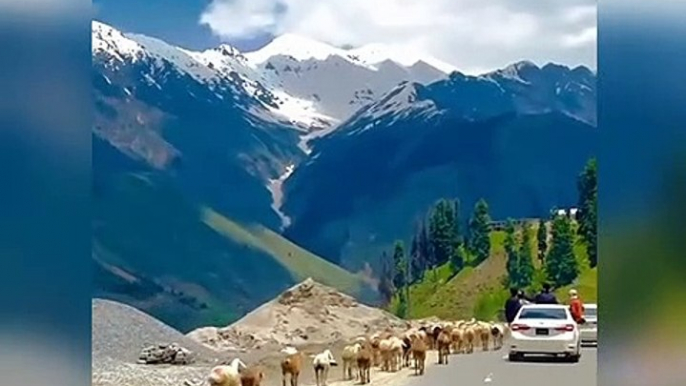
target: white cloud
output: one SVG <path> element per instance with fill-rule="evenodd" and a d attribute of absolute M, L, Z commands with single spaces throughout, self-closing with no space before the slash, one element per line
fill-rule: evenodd
<path fill-rule="evenodd" d="M 597 36 L 597 27 L 590 27 L 581 31 L 577 34 L 568 35 L 564 37 L 563 41 L 563 45 L 567 47 L 581 47 L 593 44 L 596 42 Z"/>
<path fill-rule="evenodd" d="M 200 22 L 207 25 L 218 35 L 228 40 L 249 37 L 258 33 L 294 33 L 338 45 L 348 44 L 357 45 L 372 43 L 400 44 L 416 51 L 424 51 L 467 72 L 472 72 L 498 68 L 518 60 L 527 59 L 540 64 L 551 61 L 571 65 L 585 64 L 595 69 L 596 55 L 596 2 L 592 0 L 318 0 L 213 0 L 201 17 Z"/>

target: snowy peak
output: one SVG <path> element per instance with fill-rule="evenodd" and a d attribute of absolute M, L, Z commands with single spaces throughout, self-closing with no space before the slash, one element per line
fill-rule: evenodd
<path fill-rule="evenodd" d="M 305 61 L 310 59 L 321 60 L 325 60 L 329 57 L 334 55 L 342 57 L 345 57 L 345 51 L 330 45 L 302 36 L 294 34 L 284 34 L 275 38 L 269 43 L 261 49 L 246 54 L 250 61 L 256 64 L 262 64 L 266 62 L 271 58 L 277 56 L 289 56 L 299 61 Z"/>
<path fill-rule="evenodd" d="M 399 64 L 404 67 L 411 67 L 421 62 L 437 69 L 445 74 L 448 74 L 457 69 L 455 67 L 431 56 L 411 50 L 406 47 L 381 44 L 368 44 L 355 49 L 348 50 L 346 54 L 368 65 L 375 65 L 389 60 Z"/>
<path fill-rule="evenodd" d="M 143 48 L 136 42 L 125 36 L 123 33 L 108 25 L 97 21 L 92 21 L 92 50 L 93 54 L 106 54 L 111 56 L 122 62 L 127 59 L 134 60 L 143 52 Z"/>

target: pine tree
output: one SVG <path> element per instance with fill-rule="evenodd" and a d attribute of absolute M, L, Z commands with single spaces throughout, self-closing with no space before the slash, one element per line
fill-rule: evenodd
<path fill-rule="evenodd" d="M 564 286 L 569 284 L 577 277 L 579 272 L 578 265 L 573 250 L 573 243 L 574 237 L 571 225 L 571 222 L 567 216 L 556 216 L 553 221 L 552 230 L 552 244 L 546 260 L 546 271 L 548 276 L 548 280 L 558 286 Z"/>
<path fill-rule="evenodd" d="M 402 241 L 396 241 L 394 248 L 393 260 L 395 268 L 394 273 L 393 280 L 393 284 L 397 291 L 397 292 L 402 293 L 404 288 L 407 283 L 407 265 L 404 251 L 404 247 Z"/>
<path fill-rule="evenodd" d="M 465 247 L 461 244 L 456 244 L 452 252 L 451 259 L 450 258 L 451 269 L 454 274 L 460 271 L 464 266 L 467 259 L 467 252 Z"/>
<path fill-rule="evenodd" d="M 425 220 L 422 220 L 419 225 L 418 238 L 418 254 L 420 258 L 421 264 L 424 268 L 424 272 L 432 267 L 432 260 L 430 254 L 429 241 L 428 237 L 428 233 Z"/>
<path fill-rule="evenodd" d="M 398 297 L 398 301 L 397 316 L 402 318 L 406 317 L 408 310 L 408 293 L 407 260 L 405 256 L 404 247 L 402 241 L 396 241 L 394 249 L 393 259 L 395 268 L 393 279 L 393 285 L 396 289 L 396 293 Z"/>
<path fill-rule="evenodd" d="M 418 226 L 417 232 L 413 235 L 411 243 L 410 255 L 410 259 L 409 276 L 410 283 L 414 283 L 422 279 L 425 271 L 425 267 L 421 254 L 420 245 L 421 231 Z"/>
<path fill-rule="evenodd" d="M 537 243 L 538 249 L 537 247 L 538 259 L 542 262 L 544 262 L 547 249 L 547 230 L 545 221 L 541 220 L 539 223 L 537 235 Z"/>
<path fill-rule="evenodd" d="M 464 241 L 461 228 L 460 211 L 460 199 L 453 199 L 453 205 L 454 227 L 453 236 L 455 239 L 457 245 L 463 245 Z"/>
<path fill-rule="evenodd" d="M 452 254 L 452 250 L 454 246 L 454 216 L 452 206 L 445 200 L 439 200 L 434 207 L 430 217 L 429 232 L 429 236 L 437 265 L 441 265 L 449 261 Z"/>
<path fill-rule="evenodd" d="M 480 199 L 475 205 L 474 212 L 469 223 L 469 249 L 471 253 L 475 258 L 474 265 L 477 265 L 484 261 L 490 255 L 490 217 L 488 213 L 488 205 L 484 199 Z"/>
<path fill-rule="evenodd" d="M 526 222 L 522 228 L 522 241 L 518 258 L 518 267 L 517 271 L 518 277 L 518 287 L 523 288 L 530 286 L 532 284 L 534 273 L 533 261 L 531 227 Z"/>
<path fill-rule="evenodd" d="M 388 256 L 386 252 L 383 252 L 381 258 L 381 271 L 379 281 L 377 288 L 382 298 L 384 305 L 388 305 L 391 301 L 393 297 L 395 290 L 393 286 L 393 281 L 394 271 L 392 262 Z"/>
<path fill-rule="evenodd" d="M 518 271 L 519 267 L 518 259 L 518 243 L 516 237 L 516 230 L 512 219 L 508 219 L 505 230 L 506 238 L 505 236 L 504 246 L 507 258 L 506 267 L 510 284 L 513 286 L 518 286 L 520 280 Z"/>
<path fill-rule="evenodd" d="M 578 232 L 582 237 L 586 243 L 587 252 L 589 257 L 591 267 L 597 266 L 597 162 L 595 158 L 591 158 L 587 163 L 583 171 L 579 176 L 577 183 L 579 198 L 577 218 L 579 223 Z"/>

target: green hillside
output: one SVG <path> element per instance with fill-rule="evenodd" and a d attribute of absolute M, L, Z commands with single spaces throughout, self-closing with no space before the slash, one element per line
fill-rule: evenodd
<path fill-rule="evenodd" d="M 491 243 L 491 252 L 489 257 L 477 267 L 466 267 L 452 278 L 448 264 L 426 273 L 422 281 L 410 286 L 410 318 L 423 318 L 433 316 L 449 319 L 467 319 L 473 317 L 483 320 L 497 320 L 509 293 L 505 283 L 506 275 L 506 255 L 504 247 L 505 233 L 501 231 L 495 231 L 490 233 Z M 583 300 L 587 302 L 597 302 L 597 268 L 590 269 L 584 246 L 581 240 L 577 239 L 574 252 L 580 264 L 580 274 L 573 284 L 556 290 L 559 301 L 566 301 L 568 290 L 573 287 L 578 290 Z M 527 292 L 537 291 L 545 278 L 542 272 L 535 274 L 535 282 Z M 391 311 L 396 311 L 398 299 L 394 299 L 390 306 Z M 536 260 L 535 267 L 540 270 L 540 263 Z M 530 232 L 536 232 L 537 228 L 533 227 Z"/>
<path fill-rule="evenodd" d="M 363 283 L 361 277 L 352 273 L 302 248 L 275 232 L 261 225 L 243 226 L 217 213 L 208 207 L 201 210 L 203 220 L 206 224 L 219 233 L 236 242 L 250 247 L 257 251 L 261 251 L 271 257 L 288 271 L 294 281 L 298 282 L 310 277 L 317 281 L 334 287 L 347 293 L 357 296 L 362 295 Z"/>
<path fill-rule="evenodd" d="M 375 293 L 364 284 L 363 278 L 352 274 L 301 248 L 277 234 L 259 225 L 243 225 L 207 207 L 197 205 L 179 192 L 175 185 L 165 176 L 153 173 L 123 173 L 96 180 L 93 228 L 93 259 L 95 267 L 95 296 L 110 298 L 133 305 L 184 331 L 205 325 L 226 325 L 287 288 L 309 276 L 352 295 L 371 300 Z"/>

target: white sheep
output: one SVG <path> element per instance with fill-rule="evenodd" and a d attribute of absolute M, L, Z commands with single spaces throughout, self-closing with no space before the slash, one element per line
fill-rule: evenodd
<path fill-rule="evenodd" d="M 326 386 L 327 384 L 328 373 L 331 366 L 337 366 L 337 363 L 333 355 L 329 349 L 328 349 L 318 354 L 313 357 L 313 364 L 316 380 L 316 386 Z"/>
<path fill-rule="evenodd" d="M 358 368 L 356 362 L 358 354 L 363 346 L 359 343 L 355 343 L 355 344 L 344 347 L 342 352 L 343 370 L 343 375 L 344 379 L 348 380 L 353 379 L 353 373 L 355 374 L 354 378 L 357 379 L 359 375 L 357 371 L 353 371 Z"/>
<path fill-rule="evenodd" d="M 214 367 L 211 371 L 207 379 L 210 386 L 241 386 L 240 371 L 241 367 L 244 369 L 248 367 L 238 358 L 236 358 L 228 365 L 222 365 Z"/>

